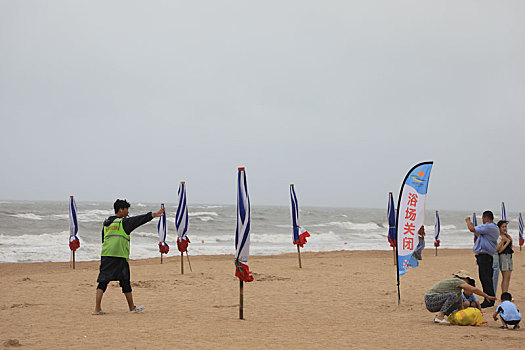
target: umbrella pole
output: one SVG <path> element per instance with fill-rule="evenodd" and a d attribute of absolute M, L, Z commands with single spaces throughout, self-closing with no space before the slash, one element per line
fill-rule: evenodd
<path fill-rule="evenodd" d="M 160 253 L 161 258 L 160 263 L 163 264 L 163 253 Z"/>
<path fill-rule="evenodd" d="M 239 319 L 243 319 L 243 282 L 244 281 L 240 280 L 240 290 L 239 295 L 240 299 L 239 308 Z"/>
<path fill-rule="evenodd" d="M 184 274 L 184 267 L 183 252 L 181 252 L 181 274 Z"/>
<path fill-rule="evenodd" d="M 299 268 L 302 268 L 301 257 L 300 253 L 300 249 L 299 245 L 297 245 L 298 259 L 299 264 Z"/>
<path fill-rule="evenodd" d="M 72 252 L 73 256 L 72 254 L 73 262 L 73 269 L 75 269 L 75 251 Z"/>
<path fill-rule="evenodd" d="M 396 264 L 396 256 L 395 247 L 391 247 L 393 248 L 393 263 L 395 267 Z"/>
<path fill-rule="evenodd" d="M 192 271 L 192 269 L 189 257 L 187 250 L 186 249 L 186 254 L 190 270 L 191 273 Z"/>

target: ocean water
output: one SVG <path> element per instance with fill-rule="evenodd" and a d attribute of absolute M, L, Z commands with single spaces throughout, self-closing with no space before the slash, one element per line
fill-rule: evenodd
<path fill-rule="evenodd" d="M 62 202 L 26 202 L 0 201 L 0 262 L 70 261 L 69 247 L 68 200 Z M 388 227 L 385 209 L 319 208 L 304 207 L 300 209 L 301 224 L 311 235 L 302 251 L 365 250 L 391 250 L 386 238 Z M 189 225 L 188 236 L 192 242 L 188 250 L 191 255 L 235 254 L 234 237 L 236 226 L 236 207 L 224 205 L 189 205 Z M 250 255 L 284 254 L 296 252 L 296 248 L 292 243 L 292 236 L 290 212 L 289 207 L 252 206 L 251 217 L 251 238 Z M 100 259 L 102 221 L 113 213 L 112 203 L 77 202 L 77 206 L 81 247 L 76 253 L 76 259 L 80 261 Z M 463 220 L 473 212 L 451 211 L 440 211 L 441 227 L 441 248 L 471 248 L 473 240 Z M 157 218 L 135 230 L 132 234 L 130 259 L 158 257 Z M 174 221 L 177 203 L 166 203 L 168 226 L 167 242 L 170 246 L 170 254 L 178 254 Z M 427 210 L 425 222 L 427 248 L 433 248 L 434 222 L 434 211 Z M 131 203 L 130 216 L 158 210 L 161 205 L 149 203 Z M 510 218 L 509 231 L 517 243 L 517 213 L 507 213 Z"/>

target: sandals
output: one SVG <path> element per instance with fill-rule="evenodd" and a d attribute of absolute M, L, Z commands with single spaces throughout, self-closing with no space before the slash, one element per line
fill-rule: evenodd
<path fill-rule="evenodd" d="M 499 329 L 506 330 L 510 329 L 506 326 L 500 326 Z"/>
<path fill-rule="evenodd" d="M 93 312 L 90 314 L 95 315 L 104 315 L 107 313 L 101 310 L 97 312 Z"/>
<path fill-rule="evenodd" d="M 136 306 L 135 309 L 134 309 L 128 312 L 131 313 L 137 313 L 143 311 L 145 307 L 142 305 L 138 306 Z"/>

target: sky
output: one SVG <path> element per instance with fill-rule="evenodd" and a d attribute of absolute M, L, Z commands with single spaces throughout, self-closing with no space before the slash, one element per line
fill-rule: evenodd
<path fill-rule="evenodd" d="M 294 183 L 301 206 L 386 208 L 388 191 L 398 195 L 402 180 L 412 166 L 422 161 L 434 160 L 426 208 L 445 210 L 498 210 L 502 200 L 510 213 L 525 210 L 524 151 L 525 141 L 525 1 L 328 0 L 250 1 L 211 0 L 195 1 L 22 1 L 0 0 L 0 200 L 65 200 L 72 194 L 80 201 L 109 201 L 123 197 L 133 202 L 176 203 L 178 183 L 186 180 L 188 203 L 235 204 L 237 167 L 245 166 L 252 205 L 289 205 L 289 183 Z"/>

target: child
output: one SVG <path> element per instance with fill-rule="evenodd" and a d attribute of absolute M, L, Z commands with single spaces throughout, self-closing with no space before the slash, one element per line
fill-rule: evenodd
<path fill-rule="evenodd" d="M 512 298 L 511 294 L 507 292 L 501 293 L 501 298 L 502 302 L 500 303 L 493 315 L 494 320 L 497 321 L 497 315 L 500 314 L 502 324 L 501 329 L 508 329 L 508 325 L 514 325 L 513 329 L 518 329 L 520 328 L 519 324 L 521 320 L 521 315 L 515 304 L 511 302 Z"/>
<path fill-rule="evenodd" d="M 471 292 L 464 290 L 463 290 L 462 294 L 463 304 L 463 308 L 473 307 L 481 310 L 481 306 L 478 300 L 475 295 Z"/>

